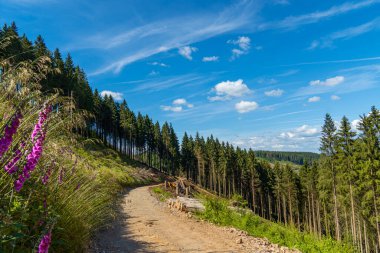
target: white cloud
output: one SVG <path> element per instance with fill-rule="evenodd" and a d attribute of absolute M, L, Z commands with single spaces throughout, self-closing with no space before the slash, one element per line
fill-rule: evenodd
<path fill-rule="evenodd" d="M 345 79 L 344 76 L 334 76 L 336 77 L 329 78 L 323 81 L 319 80 L 314 80 L 309 82 L 310 85 L 313 86 L 319 85 L 322 86 L 335 86 L 342 83 Z"/>
<path fill-rule="evenodd" d="M 328 36 L 328 39 L 332 40 L 343 39 L 347 39 L 355 37 L 364 34 L 373 30 L 378 29 L 380 28 L 380 19 L 379 17 L 374 19 L 369 22 L 356 26 L 350 27 L 340 31 L 335 32 Z"/>
<path fill-rule="evenodd" d="M 168 67 L 170 66 L 164 63 L 160 62 L 155 61 L 157 62 L 153 62 L 149 63 L 150 65 L 164 67 Z"/>
<path fill-rule="evenodd" d="M 205 62 L 214 62 L 219 60 L 219 57 L 217 56 L 210 56 L 206 57 L 203 57 L 202 61 Z"/>
<path fill-rule="evenodd" d="M 235 40 L 228 40 L 227 43 L 234 44 L 234 45 L 238 45 L 241 49 L 245 51 L 249 50 L 251 41 L 249 37 L 245 36 L 239 36 L 241 37 L 237 37 L 239 38 Z"/>
<path fill-rule="evenodd" d="M 317 128 L 310 127 L 309 125 L 303 125 L 300 127 L 296 128 L 295 133 L 300 136 L 310 136 L 314 135 L 319 134 L 319 132 Z"/>
<path fill-rule="evenodd" d="M 189 60 L 192 60 L 192 53 L 197 51 L 199 50 L 195 47 L 187 46 L 183 46 L 185 47 L 182 47 L 178 49 L 178 53 L 184 57 Z"/>
<path fill-rule="evenodd" d="M 172 103 L 175 105 L 183 105 L 187 104 L 187 103 L 186 99 L 180 98 L 179 99 L 175 99 Z"/>
<path fill-rule="evenodd" d="M 362 121 L 360 119 L 356 119 L 351 122 L 351 127 L 355 130 L 357 131 L 360 123 Z"/>
<path fill-rule="evenodd" d="M 240 102 L 235 104 L 235 109 L 240 113 L 245 113 L 256 110 L 257 109 L 259 105 L 256 102 L 252 101 L 240 101 Z"/>
<path fill-rule="evenodd" d="M 337 83 L 343 79 L 341 78 L 333 78 L 327 82 L 325 81 L 316 80 L 315 82 L 311 82 L 311 84 L 315 84 L 299 88 L 291 97 L 306 97 L 314 96 L 327 93 L 339 95 L 342 94 L 351 93 L 359 91 L 366 90 L 378 87 L 379 83 L 380 73 L 380 65 L 376 64 L 372 65 L 364 65 L 357 67 L 342 69 L 338 71 L 344 75 L 344 82 L 338 85 Z M 322 83 L 324 85 L 319 85 Z"/>
<path fill-rule="evenodd" d="M 188 103 L 186 99 L 182 98 L 178 98 L 180 99 L 176 99 L 171 103 L 174 105 L 180 105 L 187 106 L 188 108 L 192 108 L 195 106 L 192 104 Z"/>
<path fill-rule="evenodd" d="M 246 54 L 249 52 L 251 41 L 249 37 L 245 36 L 241 36 L 237 38 L 239 39 L 233 40 L 228 40 L 227 43 L 235 45 L 236 45 L 240 48 L 236 48 L 232 49 L 232 53 L 231 60 L 233 60 L 241 56 L 242 55 Z M 256 46 L 255 49 L 260 50 L 262 49 L 262 47 Z"/>
<path fill-rule="evenodd" d="M 335 100 L 340 100 L 340 97 L 336 95 L 332 95 L 331 98 L 330 96 L 331 100 L 337 101 Z"/>
<path fill-rule="evenodd" d="M 319 96 L 316 96 L 309 98 L 308 101 L 309 102 L 311 103 L 320 101 L 321 98 Z"/>
<path fill-rule="evenodd" d="M 317 128 L 309 126 L 310 125 L 303 125 L 293 130 L 285 132 L 282 132 L 280 135 L 281 138 L 293 139 L 294 138 L 302 138 L 311 136 L 315 136 L 319 134 L 319 130 Z"/>
<path fill-rule="evenodd" d="M 294 138 L 296 135 L 292 132 L 284 132 L 280 134 L 280 137 L 283 138 Z"/>
<path fill-rule="evenodd" d="M 344 40 L 356 37 L 374 30 L 380 29 L 380 18 L 376 18 L 371 21 L 357 26 L 350 27 L 340 31 L 334 32 L 320 39 L 320 41 L 313 41 L 312 44 L 311 49 L 317 48 L 318 47 L 322 48 L 331 47 L 336 40 Z M 313 46 L 312 48 L 313 44 L 314 42 L 314 48 Z"/>
<path fill-rule="evenodd" d="M 183 98 L 179 98 L 172 101 L 172 106 L 161 105 L 161 109 L 164 111 L 180 112 L 184 110 L 183 109 L 187 107 L 188 108 L 192 108 L 195 106 L 192 104 L 187 102 L 187 100 Z"/>
<path fill-rule="evenodd" d="M 161 105 L 161 109 L 164 111 L 180 112 L 183 110 L 182 106 L 169 106 Z"/>
<path fill-rule="evenodd" d="M 246 53 L 245 51 L 238 49 L 232 49 L 232 53 L 231 60 L 233 60 L 237 58 Z"/>
<path fill-rule="evenodd" d="M 272 150 L 295 151 L 309 151 L 318 152 L 318 150 L 320 139 L 320 129 L 309 125 L 303 125 L 296 128 L 275 132 L 266 131 L 261 134 L 254 134 L 247 138 L 238 138 L 232 141 L 232 143 L 241 147 L 246 148 L 252 148 L 256 150 Z"/>
<path fill-rule="evenodd" d="M 270 79 L 265 78 L 261 78 L 257 80 L 258 83 L 263 84 L 270 84 L 268 85 L 274 84 L 278 82 L 275 78 L 268 78 Z"/>
<path fill-rule="evenodd" d="M 310 50 L 316 49 L 319 45 L 320 44 L 319 41 L 315 40 L 313 41 L 312 41 L 310 45 L 307 49 Z"/>
<path fill-rule="evenodd" d="M 152 76 L 156 76 L 160 74 L 160 72 L 153 70 L 147 75 Z"/>
<path fill-rule="evenodd" d="M 207 98 L 211 101 L 213 101 L 228 100 L 234 97 L 241 97 L 245 95 L 249 94 L 252 92 L 248 87 L 243 81 L 242 79 L 239 79 L 235 81 L 229 81 L 229 80 L 221 82 L 215 85 L 212 91 L 216 93 L 217 96 Z"/>
<path fill-rule="evenodd" d="M 114 100 L 119 101 L 123 99 L 123 94 L 118 92 L 108 91 L 110 90 L 105 90 L 100 93 L 103 97 L 107 95 L 108 96 L 112 96 Z"/>
<path fill-rule="evenodd" d="M 328 9 L 323 11 L 318 11 L 297 16 L 289 16 L 279 21 L 270 22 L 262 24 L 259 27 L 260 30 L 275 29 L 294 29 L 300 26 L 310 24 L 316 23 L 323 20 L 352 11 L 363 8 L 367 7 L 380 2 L 377 0 L 365 0 L 358 2 L 346 2 L 339 5 L 335 5 Z"/>
<path fill-rule="evenodd" d="M 267 96 L 274 97 L 278 97 L 283 95 L 284 91 L 280 89 L 277 89 L 273 90 L 265 92 L 266 97 Z"/>
<path fill-rule="evenodd" d="M 129 91 L 131 92 L 146 92 L 150 93 L 169 89 L 174 87 L 183 86 L 198 86 L 214 81 L 214 77 L 207 76 L 196 74 L 184 74 L 186 75 L 171 76 L 159 77 L 148 79 L 139 80 L 130 82 L 123 82 L 126 83 L 130 83 L 137 84 L 134 88 Z"/>

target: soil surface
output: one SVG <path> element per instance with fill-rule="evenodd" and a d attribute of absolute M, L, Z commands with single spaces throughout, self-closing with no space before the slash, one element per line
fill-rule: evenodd
<path fill-rule="evenodd" d="M 91 246 L 90 253 L 137 252 L 216 252 L 220 253 L 225 252 L 298 252 L 270 243 L 265 239 L 250 237 L 244 232 L 233 228 L 219 227 L 215 225 L 189 217 L 190 215 L 170 208 L 164 203 L 158 201 L 149 191 L 149 186 L 145 186 L 129 190 L 125 195 L 121 207 L 120 214 L 109 227 L 109 228 L 98 233 Z"/>

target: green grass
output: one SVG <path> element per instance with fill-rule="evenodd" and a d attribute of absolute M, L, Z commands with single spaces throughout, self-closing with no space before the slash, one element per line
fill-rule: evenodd
<path fill-rule="evenodd" d="M 161 202 L 163 202 L 167 200 L 168 199 L 173 197 L 173 194 L 171 192 L 167 191 L 161 186 L 155 186 L 157 187 L 153 187 L 151 190 Z"/>
<path fill-rule="evenodd" d="M 295 248 L 305 253 L 308 252 L 327 252 L 336 253 L 340 252 L 345 253 L 356 252 L 352 245 L 340 243 L 330 238 L 324 238 L 320 239 L 316 236 L 308 233 L 300 232 L 295 228 L 291 227 L 286 227 L 275 222 L 271 222 L 249 212 L 231 210 L 228 206 L 228 201 L 223 199 L 211 198 L 206 198 L 204 201 L 206 209 L 206 212 L 198 214 L 199 217 L 219 225 L 234 227 L 246 231 L 250 235 L 256 237 L 266 237 L 270 242 L 291 248 Z"/>
<path fill-rule="evenodd" d="M 152 177 L 145 176 L 140 173 L 139 169 L 145 168 L 137 162 L 130 160 L 127 156 L 122 155 L 117 152 L 98 143 L 94 143 L 90 142 L 82 147 L 75 149 L 75 154 L 83 159 L 84 165 L 93 169 L 96 170 L 100 177 L 103 177 L 116 183 L 121 186 L 133 186 L 147 184 L 153 181 Z"/>

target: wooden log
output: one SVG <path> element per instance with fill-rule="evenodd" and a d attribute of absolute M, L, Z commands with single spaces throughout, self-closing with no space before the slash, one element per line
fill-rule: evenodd
<path fill-rule="evenodd" d="M 191 212 L 197 212 L 195 211 L 201 212 L 205 210 L 205 208 L 204 206 L 199 200 L 191 198 L 182 197 L 178 197 L 177 199 L 181 204 L 182 202 L 182 208 L 184 211 Z"/>
<path fill-rule="evenodd" d="M 180 179 L 179 182 L 182 189 L 185 189 L 186 188 L 182 179 Z"/>

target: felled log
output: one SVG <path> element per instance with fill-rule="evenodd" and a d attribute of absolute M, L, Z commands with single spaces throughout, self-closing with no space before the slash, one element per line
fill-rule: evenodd
<path fill-rule="evenodd" d="M 169 199 L 167 200 L 168 204 L 169 207 L 179 209 L 177 210 L 188 212 L 203 212 L 205 209 L 204 205 L 198 200 L 197 199 L 182 197 L 178 197 L 175 199 Z"/>

